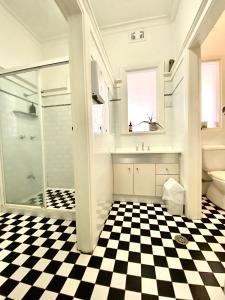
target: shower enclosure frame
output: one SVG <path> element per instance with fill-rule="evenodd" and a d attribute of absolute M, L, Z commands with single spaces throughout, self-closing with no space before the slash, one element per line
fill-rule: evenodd
<path fill-rule="evenodd" d="M 62 218 L 66 220 L 75 220 L 75 210 L 69 210 L 50 208 L 46 207 L 45 193 L 46 189 L 45 158 L 44 144 L 43 142 L 44 138 L 43 121 L 43 116 L 42 107 L 43 107 L 41 91 L 41 84 L 40 70 L 46 68 L 54 67 L 55 66 L 64 65 L 69 63 L 69 57 L 63 57 L 55 59 L 44 61 L 27 66 L 14 68 L 10 69 L 0 69 L 0 77 L 8 76 L 31 71 L 37 71 L 38 83 L 38 96 L 40 111 L 40 123 L 41 137 L 42 145 L 41 143 L 42 158 L 43 172 L 42 170 L 43 182 L 43 201 L 44 207 L 33 206 L 29 205 L 21 204 L 12 204 L 6 203 L 5 183 L 4 176 L 4 166 L 2 146 L 2 141 L 0 144 L 0 212 L 15 213 L 25 214 L 29 214 L 37 216 L 42 216 L 56 218 Z"/>

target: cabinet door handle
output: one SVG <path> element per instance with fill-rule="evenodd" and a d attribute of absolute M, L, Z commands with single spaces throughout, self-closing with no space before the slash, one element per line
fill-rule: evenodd
<path fill-rule="evenodd" d="M 128 169 L 130 173 L 131 169 L 131 168 L 129 167 Z"/>
<path fill-rule="evenodd" d="M 137 173 L 139 170 L 139 168 L 136 168 Z"/>

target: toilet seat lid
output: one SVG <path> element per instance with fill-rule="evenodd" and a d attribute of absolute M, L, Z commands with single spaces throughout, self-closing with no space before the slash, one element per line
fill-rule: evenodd
<path fill-rule="evenodd" d="M 212 175 L 211 176 L 216 178 L 217 179 L 224 181 L 225 181 L 225 171 L 213 171 L 208 173 L 210 174 L 208 175 Z"/>

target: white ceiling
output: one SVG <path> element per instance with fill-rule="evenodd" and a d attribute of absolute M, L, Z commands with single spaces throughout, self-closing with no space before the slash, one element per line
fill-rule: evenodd
<path fill-rule="evenodd" d="M 50 39 L 66 35 L 67 33 L 67 23 L 64 18 L 56 4 L 54 0 L 0 0 L 0 4 L 1 4 L 21 23 L 40 41 L 44 41 Z"/>
<path fill-rule="evenodd" d="M 123 24 L 146 20 L 146 19 L 165 18 L 171 19 L 176 12 L 179 0 L 85 0 L 90 2 L 93 7 L 93 10 L 100 28 L 109 27 L 122 23 Z M 54 0 L 0 0 L 0 3 L 41 42 L 51 39 L 67 35 L 68 30 L 66 21 L 61 13 Z"/>
<path fill-rule="evenodd" d="M 175 0 L 90 0 L 98 23 L 100 27 L 110 27 L 119 24 L 131 23 L 135 21 L 141 20 L 160 18 L 166 18 L 171 19 L 176 12 L 177 7 L 179 1 Z"/>

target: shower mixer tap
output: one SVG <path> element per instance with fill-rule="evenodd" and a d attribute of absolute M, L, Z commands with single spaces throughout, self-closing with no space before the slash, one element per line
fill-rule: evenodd
<path fill-rule="evenodd" d="M 27 177 L 27 179 L 31 179 L 35 180 L 35 176 L 33 174 L 29 174 Z"/>

